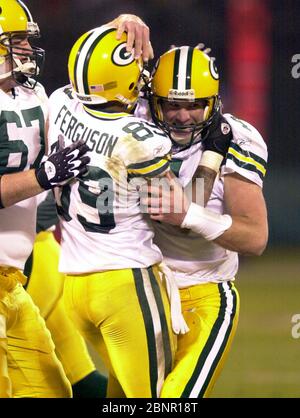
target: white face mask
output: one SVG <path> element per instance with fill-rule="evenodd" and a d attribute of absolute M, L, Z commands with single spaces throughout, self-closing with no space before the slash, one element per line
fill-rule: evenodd
<path fill-rule="evenodd" d="M 14 67 L 9 71 L 3 70 L 5 71 L 4 73 L 0 75 L 0 80 L 6 79 L 12 76 L 13 71 L 15 74 L 20 73 L 24 74 L 26 76 L 34 75 L 38 75 L 39 73 L 39 69 L 35 64 L 35 63 L 29 60 L 29 58 L 27 62 L 22 63 L 18 57 L 17 59 L 14 55 L 13 57 Z M 7 68 L 10 64 L 8 62 Z M 5 63 L 4 65 L 4 69 L 5 68 Z"/>

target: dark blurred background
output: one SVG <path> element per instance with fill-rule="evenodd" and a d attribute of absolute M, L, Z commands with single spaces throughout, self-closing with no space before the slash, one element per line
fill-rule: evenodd
<path fill-rule="evenodd" d="M 151 38 L 156 58 L 173 44 L 180 45 L 195 45 L 201 41 L 212 48 L 221 76 L 221 93 L 225 110 L 251 123 L 262 133 L 269 147 L 269 161 L 264 190 L 269 214 L 270 236 L 268 249 L 262 257 L 253 261 L 242 259 L 238 284 L 242 297 L 242 303 L 241 322 L 235 345 L 223 378 L 217 386 L 217 396 L 300 396 L 299 340 L 291 339 L 291 316 L 300 311 L 299 295 L 300 289 L 300 136 L 299 132 L 300 114 L 300 66 L 292 69 L 300 60 L 300 0 L 148 0 L 25 0 L 42 32 L 40 43 L 46 50 L 46 63 L 42 81 L 48 93 L 67 83 L 67 61 L 69 51 L 74 42 L 81 34 L 94 27 L 102 25 L 122 13 L 138 14 L 151 28 Z"/>

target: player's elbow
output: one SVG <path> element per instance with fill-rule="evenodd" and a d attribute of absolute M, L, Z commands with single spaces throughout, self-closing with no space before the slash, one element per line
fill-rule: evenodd
<path fill-rule="evenodd" d="M 261 256 L 266 248 L 268 240 L 268 232 L 267 230 L 265 231 L 259 231 L 252 239 L 248 246 L 247 250 L 245 251 L 244 255 L 255 256 Z"/>
<path fill-rule="evenodd" d="M 256 255 L 260 256 L 261 255 L 262 255 L 265 250 L 267 246 L 268 240 L 268 229 L 267 220 L 264 228 L 259 233 L 258 243 L 257 247 L 257 251 Z"/>
<path fill-rule="evenodd" d="M 249 255 L 260 256 L 261 256 L 265 250 L 266 246 L 267 246 L 267 242 L 266 241 L 264 242 L 258 242 L 256 246 L 253 249 L 252 254 Z"/>

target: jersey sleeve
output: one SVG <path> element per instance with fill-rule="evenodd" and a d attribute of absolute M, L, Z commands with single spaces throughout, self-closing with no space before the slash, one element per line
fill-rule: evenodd
<path fill-rule="evenodd" d="M 170 169 L 170 158 L 171 142 L 169 138 L 153 124 L 137 118 L 132 118 L 129 124 L 123 127 L 123 131 L 125 131 L 125 136 L 121 138 L 122 148 L 122 158 L 128 173 L 131 177 L 144 177 L 149 178 L 162 175 Z"/>
<path fill-rule="evenodd" d="M 260 134 L 252 125 L 229 114 L 225 114 L 224 116 L 232 128 L 233 135 L 233 139 L 231 143 L 227 154 L 225 163 L 221 170 L 221 175 L 231 174 L 235 172 L 262 187 L 264 178 L 266 173 L 266 169 L 268 154 L 266 144 Z"/>

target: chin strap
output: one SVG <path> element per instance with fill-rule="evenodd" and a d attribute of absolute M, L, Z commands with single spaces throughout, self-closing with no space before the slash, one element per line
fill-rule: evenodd
<path fill-rule="evenodd" d="M 39 72 L 39 67 L 31 61 L 29 60 L 23 63 L 22 63 L 20 59 L 13 55 L 13 59 L 15 64 L 17 66 L 10 71 L 4 74 L 0 75 L 0 80 L 5 79 L 9 77 L 14 73 L 20 73 L 28 76 L 33 75 L 38 75 L 40 71 Z"/>
<path fill-rule="evenodd" d="M 158 265 L 161 275 L 161 280 L 165 283 L 170 304 L 171 316 L 171 321 L 173 330 L 175 334 L 183 334 L 188 333 L 189 329 L 182 314 L 181 307 L 181 303 L 179 291 L 174 278 L 172 271 L 163 262 Z"/>
<path fill-rule="evenodd" d="M 13 55 L 14 62 L 15 62 L 17 66 L 13 70 L 14 73 L 19 72 L 29 76 L 32 75 L 38 75 L 39 73 L 39 67 L 31 61 L 29 60 L 23 63 L 22 63 L 20 59 L 14 56 Z"/>

